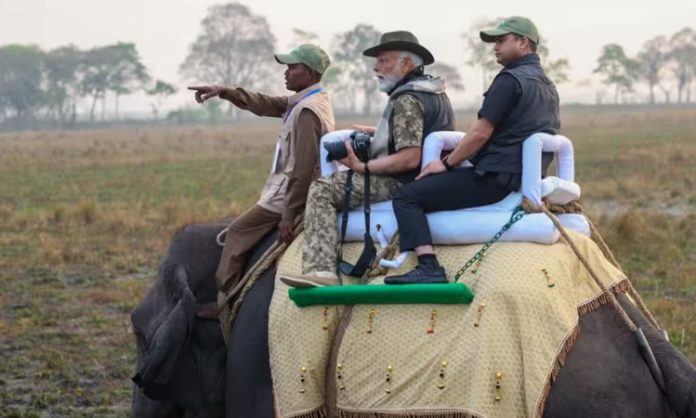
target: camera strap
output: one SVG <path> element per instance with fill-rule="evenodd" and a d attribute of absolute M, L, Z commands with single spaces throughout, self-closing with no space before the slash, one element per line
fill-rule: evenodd
<path fill-rule="evenodd" d="M 342 210 L 341 236 L 341 240 L 337 256 L 337 267 L 339 272 L 343 274 L 355 277 L 362 277 L 375 258 L 377 253 L 375 246 L 370 233 L 370 174 L 366 163 L 364 179 L 365 183 L 364 202 L 364 212 L 365 224 L 364 245 L 363 250 L 355 265 L 346 262 L 342 257 L 342 249 L 345 239 L 348 222 L 350 206 L 350 195 L 352 191 L 353 170 L 349 170 L 344 188 L 344 198 Z"/>

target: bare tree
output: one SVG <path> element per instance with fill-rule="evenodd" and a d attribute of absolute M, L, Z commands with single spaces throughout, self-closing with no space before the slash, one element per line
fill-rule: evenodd
<path fill-rule="evenodd" d="M 465 48 L 469 58 L 465 63 L 473 68 L 478 68 L 481 70 L 482 84 L 482 91 L 486 90 L 492 80 L 493 76 L 500 67 L 496 60 L 492 45 L 482 41 L 480 37 L 480 32 L 485 29 L 496 26 L 505 19 L 501 18 L 480 18 L 474 22 L 469 32 L 462 34 L 462 37 L 465 42 Z"/>
<path fill-rule="evenodd" d="M 650 95 L 649 100 L 651 104 L 655 104 L 655 96 L 654 91 L 655 87 L 659 87 L 665 95 L 665 102 L 669 103 L 669 91 L 663 88 L 664 83 L 663 79 L 665 70 L 670 58 L 669 44 L 665 36 L 659 35 L 645 42 L 642 49 L 637 56 L 639 75 L 648 85 Z"/>
<path fill-rule="evenodd" d="M 41 89 L 42 77 L 41 67 L 44 59 L 44 52 L 38 47 L 34 45 L 15 45 L 0 46 L 0 108 L 4 117 L 27 121 L 34 120 L 35 113 L 43 103 L 44 97 Z"/>
<path fill-rule="evenodd" d="M 277 72 L 273 55 L 275 47 L 275 38 L 265 17 L 253 14 L 249 8 L 239 3 L 210 6 L 207 16 L 201 21 L 201 32 L 197 38 L 190 46 L 188 55 L 180 67 L 180 71 L 187 79 L 255 89 L 261 89 L 269 86 L 269 82 Z M 231 104 L 227 113 L 233 112 Z"/>
<path fill-rule="evenodd" d="M 637 77 L 638 71 L 637 72 L 638 65 L 635 61 L 626 56 L 622 46 L 615 44 L 608 44 L 603 47 L 602 52 L 598 60 L 598 66 L 593 72 L 604 75 L 603 83 L 609 85 L 614 85 L 614 101 L 617 105 L 620 99 L 625 93 L 633 91 L 633 84 Z"/>
<path fill-rule="evenodd" d="M 107 80 L 108 85 L 107 89 L 113 92 L 115 96 L 115 118 L 119 119 L 119 100 L 121 95 L 127 95 L 132 93 L 136 90 L 142 88 L 150 79 L 147 69 L 142 63 L 135 44 L 131 43 L 118 43 L 107 47 L 109 52 L 110 71 Z"/>
<path fill-rule="evenodd" d="M 46 85 L 46 106 L 48 107 L 49 117 L 54 118 L 58 123 L 61 128 L 66 121 L 69 113 L 74 124 L 76 118 L 75 109 L 75 105 L 78 98 L 80 78 L 80 69 L 82 57 L 82 52 L 72 44 L 54 49 L 46 53 L 44 62 L 44 66 Z"/>
<path fill-rule="evenodd" d="M 82 95 L 91 97 L 90 116 L 90 121 L 94 121 L 94 116 L 97 102 L 101 100 L 102 107 L 101 118 L 104 119 L 107 92 L 112 91 L 115 95 L 115 111 L 118 118 L 118 100 L 121 95 L 132 93 L 135 89 L 139 88 L 150 79 L 146 69 L 141 61 L 135 45 L 131 43 L 118 43 L 116 44 L 96 47 L 84 52 L 81 64 L 81 76 L 80 85 Z"/>
<path fill-rule="evenodd" d="M 690 28 L 684 28 L 673 35 L 670 40 L 671 48 L 670 56 L 674 63 L 673 72 L 677 82 L 677 99 L 678 103 L 682 103 L 683 93 L 686 93 L 686 103 L 690 102 L 690 87 L 696 75 L 696 32 Z"/>
<path fill-rule="evenodd" d="M 432 75 L 437 77 L 441 77 L 445 80 L 447 88 L 457 91 L 464 91 L 465 89 L 461 75 L 455 66 L 440 62 L 436 62 L 429 66 L 427 72 Z"/>
<path fill-rule="evenodd" d="M 555 84 L 561 84 L 569 81 L 568 71 L 570 68 L 570 64 L 567 58 L 550 59 L 550 51 L 546 44 L 545 39 L 544 42 L 537 45 L 537 54 L 539 55 L 541 64 L 544 68 L 547 75 Z"/>
<path fill-rule="evenodd" d="M 171 84 L 165 82 L 161 80 L 157 80 L 154 86 L 150 89 L 146 90 L 146 94 L 150 96 L 154 99 L 150 104 L 153 112 L 153 116 L 154 120 L 159 120 L 159 112 L 164 101 L 168 97 L 176 93 L 177 89 Z"/>
<path fill-rule="evenodd" d="M 293 36 L 292 43 L 288 47 L 292 49 L 302 44 L 308 44 L 306 43 L 316 44 L 319 42 L 319 38 L 318 34 L 310 31 L 306 31 L 298 28 L 293 28 Z"/>
<path fill-rule="evenodd" d="M 362 114 L 367 115 L 371 113 L 373 102 L 378 99 L 379 92 L 377 88 L 373 70 L 373 59 L 367 59 L 362 55 L 362 51 L 377 44 L 380 37 L 380 32 L 370 25 L 360 23 L 350 30 L 335 36 L 332 49 L 335 61 L 333 66 L 335 78 L 334 84 L 339 92 L 350 101 L 353 112 L 355 113 L 359 95 L 362 99 Z"/>

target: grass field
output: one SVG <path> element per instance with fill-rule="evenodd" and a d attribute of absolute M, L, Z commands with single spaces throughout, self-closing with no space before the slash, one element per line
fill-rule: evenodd
<path fill-rule="evenodd" d="M 173 232 L 186 223 L 214 221 L 239 212 L 254 202 L 268 170 L 278 124 L 273 121 L 220 127 L 129 129 L 102 131 L 0 134 L 0 352 L 0 417 L 128 416 L 131 389 L 129 381 L 134 365 L 134 344 L 128 314 L 154 279 L 158 262 Z M 576 151 L 576 176 L 585 193 L 582 200 L 660 322 L 669 330 L 673 343 L 696 363 L 696 145 L 696 110 L 584 110 L 563 111 L 564 133 L 573 140 Z M 459 128 L 465 130 L 474 115 L 466 114 L 459 117 Z M 348 121 L 340 121 L 339 128 L 351 125 Z"/>

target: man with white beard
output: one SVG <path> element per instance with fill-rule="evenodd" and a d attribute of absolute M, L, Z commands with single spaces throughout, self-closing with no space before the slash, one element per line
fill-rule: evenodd
<path fill-rule="evenodd" d="M 362 203 L 368 189 L 371 202 L 390 200 L 403 184 L 413 181 L 420 171 L 421 153 L 424 138 L 431 132 L 454 129 L 454 114 L 448 97 L 445 93 L 444 80 L 424 74 L 424 66 L 434 63 L 433 55 L 420 44 L 412 33 L 405 31 L 396 31 L 383 34 L 378 45 L 364 51 L 363 55 L 376 58 L 374 69 L 380 90 L 390 96 L 377 128 L 361 128 L 372 137 L 369 147 L 369 160 L 363 163 L 352 148 L 350 140 L 346 142 L 347 157 L 337 160 L 354 172 L 337 172 L 332 175 L 314 180 L 309 191 L 304 221 L 305 239 L 303 253 L 303 274 L 298 276 L 280 274 L 282 281 L 290 286 L 302 287 L 339 285 L 337 248 L 339 239 L 336 224 L 336 210 L 342 210 L 346 202 L 351 209 Z M 365 172 L 369 172 L 369 188 L 365 187 Z M 352 186 L 347 192 L 345 186 L 352 175 Z M 352 273 L 340 268 L 345 275 Z"/>

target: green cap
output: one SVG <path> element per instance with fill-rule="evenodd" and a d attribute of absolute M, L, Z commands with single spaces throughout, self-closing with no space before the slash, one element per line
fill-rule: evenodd
<path fill-rule="evenodd" d="M 505 19 L 494 28 L 481 31 L 480 36 L 483 41 L 491 43 L 495 41 L 497 37 L 512 33 L 525 37 L 537 44 L 539 44 L 539 34 L 536 25 L 528 18 L 516 16 Z"/>
<path fill-rule="evenodd" d="M 303 44 L 293 49 L 289 54 L 275 54 L 275 58 L 278 63 L 289 65 L 294 64 L 303 64 L 321 74 L 323 74 L 330 65 L 330 59 L 327 53 L 323 49 L 316 45 L 310 44 Z"/>

